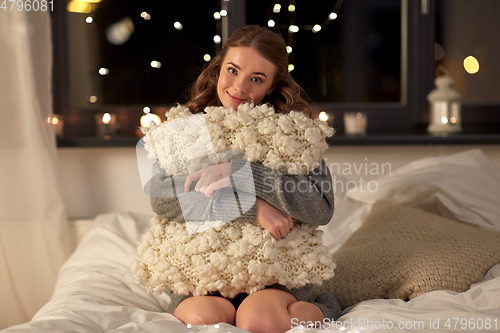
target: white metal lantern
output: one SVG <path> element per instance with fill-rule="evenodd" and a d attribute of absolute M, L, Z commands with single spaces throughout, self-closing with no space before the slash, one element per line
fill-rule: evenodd
<path fill-rule="evenodd" d="M 427 98 L 430 104 L 429 124 L 427 128 L 427 131 L 432 134 L 441 134 L 458 132 L 462 131 L 461 122 L 461 97 L 459 93 L 451 88 L 454 82 L 451 77 L 443 75 L 436 78 L 435 83 L 436 89 L 432 90 L 428 95 Z"/>

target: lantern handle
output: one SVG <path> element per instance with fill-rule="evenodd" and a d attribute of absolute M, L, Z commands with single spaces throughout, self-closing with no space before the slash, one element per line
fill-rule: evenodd
<path fill-rule="evenodd" d="M 450 77 L 452 77 L 451 74 L 443 65 L 439 64 L 436 68 L 435 77 L 438 77 L 440 73 L 441 72 Z"/>

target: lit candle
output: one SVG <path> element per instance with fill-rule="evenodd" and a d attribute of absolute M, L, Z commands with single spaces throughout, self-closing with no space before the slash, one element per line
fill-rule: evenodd
<path fill-rule="evenodd" d="M 363 112 L 345 112 L 344 115 L 344 119 L 345 133 L 348 135 L 360 135 L 362 136 L 366 134 L 367 122 L 367 114 Z"/>
<path fill-rule="evenodd" d="M 109 125 L 111 122 L 111 115 L 109 113 L 105 113 L 102 118 L 103 123 L 107 125 Z"/>
<path fill-rule="evenodd" d="M 97 136 L 106 139 L 110 139 L 110 137 L 116 134 L 116 115 L 114 114 L 107 113 L 103 114 L 96 114 L 95 117 L 96 124 L 97 130 Z"/>
<path fill-rule="evenodd" d="M 328 125 L 332 127 L 333 127 L 334 119 L 334 114 L 332 113 L 328 114 L 327 112 L 323 111 L 321 111 L 318 116 L 318 119 L 324 122 Z"/>
<path fill-rule="evenodd" d="M 319 119 L 326 123 L 327 123 L 328 119 L 328 114 L 325 112 L 323 111 L 319 113 Z"/>
<path fill-rule="evenodd" d="M 161 122 L 161 118 L 158 115 L 150 113 L 146 113 L 141 117 L 140 122 L 141 127 L 149 127 L 152 120 L 157 125 Z"/>
<path fill-rule="evenodd" d="M 459 93 L 452 88 L 453 80 L 450 76 L 438 76 L 435 80 L 436 89 L 432 90 L 428 95 L 427 98 L 430 104 L 429 117 L 429 124 L 427 128 L 428 132 L 434 135 L 440 135 L 450 133 L 458 132 L 462 131 L 461 122 L 461 97 Z"/>
<path fill-rule="evenodd" d="M 63 115 L 55 114 L 52 115 L 52 116 L 48 118 L 48 123 L 53 125 L 54 126 L 54 130 L 56 134 L 57 137 L 62 137 L 63 135 L 64 122 Z"/>

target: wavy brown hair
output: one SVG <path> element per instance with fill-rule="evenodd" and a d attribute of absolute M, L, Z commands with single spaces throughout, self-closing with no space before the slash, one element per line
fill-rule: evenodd
<path fill-rule="evenodd" d="M 190 100 L 187 104 L 192 113 L 202 112 L 206 106 L 222 106 L 217 93 L 217 86 L 220 70 L 227 51 L 232 47 L 250 47 L 257 51 L 266 59 L 276 66 L 277 70 L 274 78 L 272 87 L 275 87 L 272 93 L 264 98 L 262 103 L 267 103 L 273 106 L 278 113 L 288 113 L 293 110 L 300 111 L 311 117 L 311 110 L 308 104 L 304 98 L 307 96 L 302 88 L 294 80 L 288 71 L 288 55 L 286 49 L 286 44 L 282 36 L 266 28 L 255 25 L 249 25 L 234 31 L 230 37 L 224 44 L 222 49 L 204 69 L 195 83 L 191 86 L 190 93 Z"/>

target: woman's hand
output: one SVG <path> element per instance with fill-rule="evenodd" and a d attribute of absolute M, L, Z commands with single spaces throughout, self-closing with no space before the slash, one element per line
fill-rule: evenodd
<path fill-rule="evenodd" d="M 223 188 L 229 185 L 229 177 L 231 169 L 231 162 L 226 162 L 226 163 L 209 166 L 192 173 L 187 176 L 184 186 L 184 191 L 189 193 L 189 189 L 192 182 L 198 180 L 198 181 L 195 187 L 196 191 L 203 193 L 208 197 L 212 197 L 214 191 L 218 189 Z"/>
<path fill-rule="evenodd" d="M 258 198 L 256 200 L 256 218 L 263 228 L 268 231 L 278 240 L 284 238 L 291 230 L 293 228 L 295 219 L 294 219 L 289 215 L 281 211 L 262 199 Z"/>

